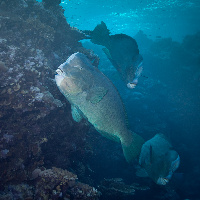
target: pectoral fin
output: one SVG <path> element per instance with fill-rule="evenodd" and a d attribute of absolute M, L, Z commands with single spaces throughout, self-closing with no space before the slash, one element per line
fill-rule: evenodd
<path fill-rule="evenodd" d="M 110 52 L 107 48 L 104 48 L 102 49 L 108 58 L 108 59 L 112 60 L 112 58 Z"/>
<path fill-rule="evenodd" d="M 106 48 L 101 49 L 103 50 L 107 57 L 115 68 L 119 71 L 120 71 L 120 67 L 121 68 L 118 64 L 112 57 L 109 50 Z"/>
<path fill-rule="evenodd" d="M 106 94 L 107 94 L 108 91 L 109 90 L 103 87 L 93 87 L 88 93 L 86 99 L 87 100 L 94 104 L 95 104 L 101 101 Z"/>
<path fill-rule="evenodd" d="M 71 108 L 72 118 L 75 120 L 73 121 L 80 122 L 82 120 L 83 116 L 82 117 L 81 112 L 76 106 L 72 105 L 71 104 Z"/>

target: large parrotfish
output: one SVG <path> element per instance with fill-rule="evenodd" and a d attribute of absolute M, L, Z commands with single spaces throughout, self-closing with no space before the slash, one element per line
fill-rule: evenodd
<path fill-rule="evenodd" d="M 139 52 L 138 46 L 136 40 L 129 36 L 125 34 L 120 34 L 110 35 L 110 31 L 107 28 L 106 24 L 102 21 L 101 24 L 97 25 L 93 31 L 87 33 L 90 35 L 91 41 L 95 44 L 106 46 L 103 49 L 104 52 L 115 68 L 116 68 L 120 75 L 122 79 L 130 89 L 135 88 L 138 82 L 138 78 L 139 78 L 141 74 L 143 69 L 143 65 L 142 63 L 143 59 Z"/>
<path fill-rule="evenodd" d="M 83 118 L 87 119 L 95 128 L 96 130 L 104 136 L 110 139 L 121 143 L 124 155 L 127 161 L 130 162 L 140 155 L 141 148 L 144 141 L 140 136 L 132 132 L 127 128 L 127 124 L 126 115 L 122 101 L 119 94 L 117 90 L 109 79 L 95 67 L 92 64 L 87 58 L 86 56 L 80 53 L 75 53 L 69 57 L 66 62 L 60 65 L 56 71 L 58 73 L 55 77 L 56 83 L 61 93 L 64 95 L 71 105 L 72 115 L 74 120 L 78 122 Z"/>
<path fill-rule="evenodd" d="M 142 168 L 138 170 L 137 175 L 140 176 L 144 176 L 142 177 L 148 176 L 156 183 L 160 185 L 166 185 L 170 180 L 173 174 L 177 169 L 179 166 L 180 162 L 180 158 L 177 152 L 173 149 L 171 144 L 163 134 L 157 134 L 151 139 L 144 143 L 142 147 L 141 152 L 139 159 L 139 163 L 141 167 Z"/>

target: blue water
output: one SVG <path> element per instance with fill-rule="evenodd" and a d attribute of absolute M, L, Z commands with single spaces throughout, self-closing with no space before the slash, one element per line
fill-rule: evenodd
<path fill-rule="evenodd" d="M 88 29 L 90 30 L 94 28 L 98 22 L 104 21 L 107 25 L 113 34 L 120 33 L 124 33 L 133 36 L 140 30 L 144 31 L 144 33 L 148 35 L 149 38 L 154 39 L 158 36 L 167 37 L 172 37 L 174 40 L 181 41 L 185 35 L 194 33 L 199 30 L 200 14 L 199 16 L 200 2 L 197 0 L 188 1 L 186 0 L 155 0 L 157 1 L 149 0 L 128 0 L 120 1 L 109 0 L 105 2 L 99 0 L 94 1 L 90 0 L 86 1 L 64 0 L 61 4 L 65 10 L 65 15 L 67 19 L 71 26 L 74 26 L 82 30 Z"/>

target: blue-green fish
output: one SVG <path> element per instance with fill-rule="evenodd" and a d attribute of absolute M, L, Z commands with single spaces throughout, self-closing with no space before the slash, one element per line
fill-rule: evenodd
<path fill-rule="evenodd" d="M 166 185 L 170 180 L 174 172 L 179 166 L 180 162 L 180 158 L 178 154 L 175 150 L 173 150 L 171 145 L 165 137 L 161 134 L 157 134 L 151 139 L 144 143 L 141 152 L 139 159 L 139 163 L 142 168 L 137 173 L 138 176 L 145 176 L 145 174 L 151 178 L 154 182 L 160 185 Z"/>
<path fill-rule="evenodd" d="M 78 122 L 83 118 L 87 119 L 95 128 L 99 133 L 108 138 L 121 143 L 124 155 L 127 161 L 130 162 L 136 158 L 140 153 L 142 145 L 144 142 L 142 138 L 138 135 L 130 131 L 127 127 L 126 113 L 121 99 L 119 94 L 117 90 L 109 79 L 95 67 L 92 64 L 86 56 L 80 53 L 75 53 L 69 57 L 66 62 L 59 66 L 56 72 L 58 73 L 55 77 L 56 83 L 61 93 L 64 95 L 71 105 L 72 115 L 74 120 Z"/>
<path fill-rule="evenodd" d="M 122 79 L 126 84 L 128 88 L 135 88 L 138 82 L 138 79 L 141 75 L 143 68 L 143 62 L 142 64 L 143 59 L 139 52 L 138 46 L 136 40 L 129 36 L 125 34 L 120 34 L 110 35 L 110 31 L 107 28 L 106 24 L 102 21 L 101 24 L 97 25 L 94 30 L 90 33 L 91 41 L 95 44 L 106 46 L 103 49 L 104 52 L 115 68 L 116 68 L 120 75 Z"/>

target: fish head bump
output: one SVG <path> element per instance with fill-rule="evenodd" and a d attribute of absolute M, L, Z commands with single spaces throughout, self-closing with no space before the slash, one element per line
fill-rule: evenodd
<path fill-rule="evenodd" d="M 94 68 L 91 63 L 86 57 L 86 56 L 80 53 L 74 53 L 68 58 L 66 62 L 60 65 L 56 71 L 57 73 L 55 77 L 56 83 L 62 93 L 66 95 L 76 95 L 86 90 L 90 87 L 93 80 L 92 79 L 92 73 L 94 69 Z"/>

